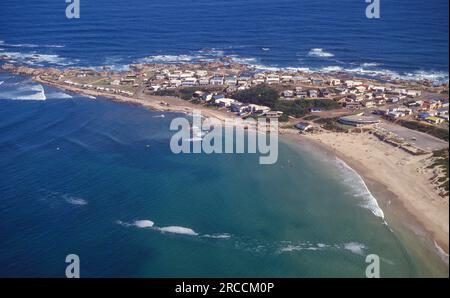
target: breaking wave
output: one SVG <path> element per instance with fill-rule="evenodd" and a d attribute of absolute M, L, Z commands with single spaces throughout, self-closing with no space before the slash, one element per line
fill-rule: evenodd
<path fill-rule="evenodd" d="M 22 86 L 16 89 L 17 90 L 10 91 L 0 92 L 0 98 L 6 99 L 17 100 L 36 100 L 34 101 L 42 100 L 46 100 L 47 98 L 45 92 L 45 90 L 43 86 L 39 84 L 34 84 L 36 85 L 28 85 Z"/>
<path fill-rule="evenodd" d="M 47 94 L 47 99 L 71 99 L 74 98 L 70 95 L 66 93 L 62 92 L 54 92 Z"/>
<path fill-rule="evenodd" d="M 362 177 L 353 169 L 344 162 L 338 158 L 336 158 L 336 162 L 338 166 L 338 170 L 342 173 L 343 181 L 355 191 L 354 196 L 362 199 L 360 206 L 370 210 L 375 216 L 379 217 L 384 220 L 384 212 L 379 206 L 377 201 L 368 188 Z"/>
<path fill-rule="evenodd" d="M 321 48 L 313 48 L 308 52 L 308 56 L 314 57 L 325 58 L 329 58 L 334 57 L 334 54 L 325 51 Z"/>
<path fill-rule="evenodd" d="M 198 236 L 199 234 L 193 230 L 189 228 L 177 226 L 167 226 L 169 227 L 156 228 L 160 231 L 164 233 L 170 233 L 187 235 L 194 236 Z"/>
<path fill-rule="evenodd" d="M 74 63 L 65 58 L 58 56 L 60 55 L 52 54 L 26 53 L 14 52 L 2 52 L 2 55 L 6 55 L 12 61 L 10 62 L 15 62 L 29 65 L 34 66 L 44 66 L 51 65 L 62 66 L 66 66 L 73 65 Z"/>
<path fill-rule="evenodd" d="M 4 41 L 0 41 L 0 45 L 1 45 L 5 47 L 24 48 L 63 48 L 66 46 L 62 45 L 55 45 L 49 44 L 41 45 L 25 43 L 19 44 L 5 43 Z"/>
<path fill-rule="evenodd" d="M 188 63 L 202 58 L 202 56 L 198 55 L 158 55 L 154 56 L 149 56 L 138 60 L 139 62 L 144 63 L 169 63 L 167 64 L 174 63 Z"/>
<path fill-rule="evenodd" d="M 195 232 L 193 229 L 185 227 L 179 226 L 177 226 L 157 227 L 153 221 L 149 220 L 137 220 L 132 223 L 129 223 L 121 221 L 117 221 L 116 223 L 123 226 L 128 227 L 146 228 L 150 228 L 156 231 L 158 231 L 162 233 L 168 233 L 184 235 L 193 236 L 199 236 L 199 233 Z"/>
<path fill-rule="evenodd" d="M 78 197 L 75 197 L 67 195 L 63 195 L 64 200 L 68 203 L 74 205 L 83 206 L 81 205 L 86 205 L 89 203 L 86 200 Z"/>
<path fill-rule="evenodd" d="M 136 221 L 129 223 L 121 221 L 116 221 L 117 224 L 126 227 L 133 227 L 141 229 L 150 229 L 165 234 L 167 233 L 194 237 L 205 238 L 220 240 L 225 240 L 235 249 L 258 253 L 278 254 L 291 253 L 305 251 L 328 251 L 333 250 L 348 251 L 354 254 L 360 255 L 364 255 L 367 249 L 367 245 L 357 242 L 351 242 L 336 244 L 331 244 L 291 241 L 278 241 L 273 242 L 234 236 L 228 233 L 208 234 L 201 234 L 190 228 L 179 226 L 175 226 L 157 227 L 153 221 L 149 220 L 136 220 Z"/>

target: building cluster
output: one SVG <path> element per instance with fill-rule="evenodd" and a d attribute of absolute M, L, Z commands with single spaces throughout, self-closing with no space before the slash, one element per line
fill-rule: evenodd
<path fill-rule="evenodd" d="M 86 84 L 75 82 L 71 80 L 64 80 L 64 83 L 70 86 L 73 86 L 79 88 L 93 90 L 101 92 L 104 92 L 116 94 L 128 96 L 130 97 L 134 95 L 134 92 L 111 87 L 96 86 L 92 84 L 86 83 Z"/>

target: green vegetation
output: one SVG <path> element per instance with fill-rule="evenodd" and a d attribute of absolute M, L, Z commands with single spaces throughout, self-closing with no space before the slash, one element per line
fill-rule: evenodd
<path fill-rule="evenodd" d="M 345 125 L 338 122 L 338 120 L 339 116 L 334 118 L 321 118 L 314 121 L 314 123 L 320 124 L 324 129 L 335 132 L 348 132 L 354 128 L 353 126 Z"/>
<path fill-rule="evenodd" d="M 447 196 L 448 196 L 449 192 L 449 149 L 448 148 L 440 150 L 433 152 L 434 163 L 429 167 L 432 168 L 438 167 L 442 169 L 444 173 L 443 177 L 438 178 L 439 187 L 443 188 L 443 189 L 447 192 L 442 195 Z"/>
<path fill-rule="evenodd" d="M 337 108 L 341 106 L 336 102 L 332 100 L 326 99 L 314 99 L 310 100 L 298 100 L 286 102 L 287 101 L 280 101 L 276 102 L 274 106 L 272 107 L 274 110 L 281 111 L 285 114 L 289 116 L 293 116 L 298 118 L 305 116 L 310 113 L 310 109 L 314 108 L 318 108 L 324 110 L 329 110 Z"/>
<path fill-rule="evenodd" d="M 173 89 L 159 90 L 154 93 L 155 95 L 160 96 L 173 96 L 178 97 L 184 100 L 191 100 L 193 96 L 193 95 L 196 91 L 200 91 L 207 92 L 215 91 L 217 90 L 206 89 L 208 88 L 189 87 L 185 87 L 183 88 Z M 198 103 L 200 103 L 199 100 Z"/>
<path fill-rule="evenodd" d="M 154 93 L 155 95 L 160 96 L 177 96 L 178 93 L 177 90 L 173 89 L 165 89 L 163 90 L 159 90 Z"/>
<path fill-rule="evenodd" d="M 273 110 L 280 111 L 284 113 L 283 117 L 280 117 L 279 121 L 288 121 L 288 116 L 301 117 L 309 114 L 311 108 L 319 108 L 325 110 L 335 109 L 341 106 L 338 103 L 332 100 L 326 99 L 299 100 L 291 101 L 280 101 L 278 91 L 266 85 L 259 85 L 246 90 L 236 92 L 233 97 L 242 103 L 250 103 L 268 106 Z"/>
<path fill-rule="evenodd" d="M 449 131 L 443 128 L 436 127 L 431 125 L 415 121 L 399 120 L 397 123 L 405 127 L 418 131 L 426 133 L 446 141 L 448 142 L 449 140 Z"/>
<path fill-rule="evenodd" d="M 302 118 L 304 119 L 302 120 L 311 121 L 316 120 L 320 118 L 319 116 L 315 115 L 310 115 Z"/>
<path fill-rule="evenodd" d="M 246 90 L 239 91 L 234 94 L 234 98 L 239 101 L 245 103 L 250 103 L 254 104 L 263 105 L 273 108 L 277 102 L 279 98 L 278 91 L 263 84 Z"/>

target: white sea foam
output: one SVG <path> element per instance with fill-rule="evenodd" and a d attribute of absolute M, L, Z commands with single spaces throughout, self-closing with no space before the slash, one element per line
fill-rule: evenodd
<path fill-rule="evenodd" d="M 17 62 L 35 66 L 42 66 L 46 64 L 64 66 L 75 64 L 67 60 L 67 59 L 55 54 L 47 54 L 31 53 L 9 52 L 5 52 L 1 53 L 9 57 L 13 60 Z"/>
<path fill-rule="evenodd" d="M 325 51 L 321 48 L 313 48 L 308 52 L 308 56 L 314 57 L 327 58 L 334 57 L 334 54 Z"/>
<path fill-rule="evenodd" d="M 352 243 L 346 243 L 342 245 L 343 249 L 347 250 L 355 254 L 362 255 L 364 254 L 364 251 L 368 248 L 363 244 L 355 242 L 350 242 Z"/>
<path fill-rule="evenodd" d="M 361 67 L 376 67 L 381 65 L 379 63 L 375 63 L 371 62 L 373 63 L 363 63 L 362 62 Z"/>
<path fill-rule="evenodd" d="M 439 255 L 443 261 L 447 264 L 449 263 L 449 254 L 448 254 L 440 247 L 436 241 L 434 241 L 434 244 L 437 250 Z"/>
<path fill-rule="evenodd" d="M 69 99 L 73 98 L 72 96 L 66 93 L 62 92 L 53 92 L 46 95 L 47 99 Z"/>
<path fill-rule="evenodd" d="M 25 43 L 19 44 L 6 43 L 3 41 L 1 41 L 0 44 L 3 46 L 7 47 L 24 48 L 61 48 L 66 47 L 63 45 L 56 45 L 48 44 L 42 45 Z"/>
<path fill-rule="evenodd" d="M 170 233 L 188 235 L 193 236 L 197 236 L 200 235 L 193 230 L 189 228 L 178 226 L 167 226 L 169 227 L 156 228 L 160 231 L 164 233 Z"/>
<path fill-rule="evenodd" d="M 232 61 L 237 63 L 244 64 L 253 64 L 257 62 L 258 60 L 256 58 L 242 57 L 241 57 L 234 55 L 235 56 L 230 56 Z"/>
<path fill-rule="evenodd" d="M 202 56 L 196 55 L 157 55 L 153 56 L 149 56 L 138 60 L 142 63 L 188 63 L 192 61 L 197 60 L 202 58 Z"/>
<path fill-rule="evenodd" d="M 134 222 L 134 225 L 139 228 L 150 228 L 154 226 L 154 222 L 149 220 L 138 220 Z"/>
<path fill-rule="evenodd" d="M 226 233 L 222 233 L 224 234 L 215 234 L 211 235 L 207 234 L 201 236 L 207 238 L 220 239 L 227 239 L 231 238 L 231 235 Z"/>
<path fill-rule="evenodd" d="M 336 158 L 338 168 L 342 174 L 343 181 L 352 188 L 355 192 L 355 196 L 362 199 L 361 207 L 369 209 L 374 215 L 384 220 L 384 215 L 383 211 L 379 206 L 377 201 L 368 188 L 362 177 L 353 169 L 344 162 L 338 158 Z"/>
<path fill-rule="evenodd" d="M 10 99 L 15 100 L 45 100 L 47 99 L 44 88 L 42 85 L 38 84 L 34 84 L 32 85 L 26 85 L 18 87 L 17 89 L 12 91 L 6 92 L 0 92 L 0 98 Z"/>
<path fill-rule="evenodd" d="M 63 195 L 64 200 L 68 203 L 74 205 L 83 206 L 81 205 L 86 205 L 89 203 L 86 200 L 78 197 L 74 197 L 69 195 Z"/>
<path fill-rule="evenodd" d="M 286 245 L 288 246 L 281 247 L 278 251 L 278 253 L 288 252 L 303 251 L 316 251 L 322 249 L 316 246 L 300 245 Z"/>
<path fill-rule="evenodd" d="M 343 68 L 339 66 L 327 66 L 329 67 L 324 67 L 320 70 L 323 72 L 339 72 L 343 70 Z"/>
<path fill-rule="evenodd" d="M 0 81 L 0 85 L 2 85 L 4 82 L 5 81 Z"/>

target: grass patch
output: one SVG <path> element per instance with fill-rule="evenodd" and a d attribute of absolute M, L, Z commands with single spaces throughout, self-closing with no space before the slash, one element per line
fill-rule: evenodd
<path fill-rule="evenodd" d="M 320 124 L 322 127 L 324 129 L 335 132 L 348 132 L 355 128 L 352 126 L 342 124 L 338 122 L 339 117 L 334 117 L 336 118 L 321 118 L 314 121 L 314 123 Z"/>
<path fill-rule="evenodd" d="M 305 117 L 303 117 L 303 120 L 310 121 L 316 120 L 320 118 L 320 116 L 314 115 L 309 115 Z"/>
<path fill-rule="evenodd" d="M 444 176 L 438 179 L 439 187 L 443 188 L 444 189 L 446 193 L 443 195 L 448 196 L 449 192 L 449 149 L 447 148 L 445 149 L 444 149 L 433 152 L 433 157 L 434 161 L 433 164 L 428 168 L 434 168 L 438 167 L 442 169 L 444 173 Z"/>

